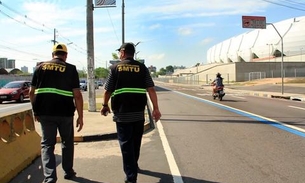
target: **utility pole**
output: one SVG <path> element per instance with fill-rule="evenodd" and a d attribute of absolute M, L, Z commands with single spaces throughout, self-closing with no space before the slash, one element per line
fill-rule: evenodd
<path fill-rule="evenodd" d="M 125 5 L 124 0 L 122 0 L 122 44 L 126 43 L 125 42 L 125 20 L 124 15 L 125 13 L 124 8 L 125 10 Z"/>
<path fill-rule="evenodd" d="M 95 88 L 94 65 L 94 45 L 93 26 L 93 13 L 94 7 L 92 1 L 93 0 L 87 0 L 87 12 L 86 10 L 87 18 L 87 73 L 88 101 L 88 111 L 91 112 L 96 112 L 96 104 L 95 92 Z"/>
<path fill-rule="evenodd" d="M 54 43 L 52 44 L 55 45 L 57 43 L 56 38 L 56 29 L 54 29 L 53 38 L 54 39 L 50 41 Z"/>

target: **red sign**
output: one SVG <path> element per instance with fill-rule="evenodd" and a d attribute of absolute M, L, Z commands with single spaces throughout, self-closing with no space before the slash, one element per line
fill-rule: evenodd
<path fill-rule="evenodd" d="M 249 28 L 262 29 L 266 29 L 266 17 L 258 16 L 242 16 L 242 27 L 245 28 Z"/>

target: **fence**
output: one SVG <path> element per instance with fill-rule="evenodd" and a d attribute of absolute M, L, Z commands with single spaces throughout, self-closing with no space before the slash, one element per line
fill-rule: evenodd
<path fill-rule="evenodd" d="M 0 75 L 0 88 L 4 86 L 7 83 L 13 81 L 24 80 L 31 81 L 32 77 L 33 76 L 26 76 L 10 75 Z"/>
<path fill-rule="evenodd" d="M 192 75 L 175 77 L 177 76 L 168 76 L 164 77 L 154 78 L 154 80 L 169 83 L 189 84 L 190 85 L 206 85 L 212 82 L 215 78 L 215 74 L 207 74 L 203 75 L 203 74 L 199 75 L 196 74 Z M 271 70 L 267 72 L 264 71 L 260 72 L 249 72 L 233 74 L 226 73 L 222 74 L 223 79 L 224 83 L 228 84 L 237 80 L 235 79 L 239 77 L 239 81 L 248 81 L 267 78 L 281 78 L 281 71 L 279 70 Z M 283 70 L 283 77 L 286 78 L 304 78 L 305 76 L 305 69 L 300 68 L 300 69 L 295 68 L 293 69 L 289 69 Z"/>

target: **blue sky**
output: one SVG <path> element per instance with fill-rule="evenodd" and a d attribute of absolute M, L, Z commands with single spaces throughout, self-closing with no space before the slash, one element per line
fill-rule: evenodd
<path fill-rule="evenodd" d="M 304 15 L 305 11 L 305 2 L 301 0 L 187 0 L 155 0 L 151 1 L 137 0 L 125 0 L 125 42 L 139 43 L 137 47 L 137 57 L 145 60 L 147 66 L 156 66 L 158 70 L 169 65 L 190 67 L 198 63 L 206 63 L 206 53 L 210 47 L 229 38 L 253 30 L 242 28 L 242 16 L 265 16 L 269 24 Z M 77 66 L 78 70 L 87 70 L 86 14 L 86 0 L 0 0 L 0 57 L 5 57 L 16 60 L 16 69 L 26 65 L 31 73 L 37 61 L 44 61 L 51 58 L 52 41 L 56 28 L 56 41 L 68 44 L 68 62 Z M 112 55 L 122 42 L 122 0 L 117 0 L 117 7 L 107 8 L 95 8 L 93 13 L 94 19 L 94 39 L 95 67 L 104 67 L 109 66 L 108 62 L 112 59 Z"/>

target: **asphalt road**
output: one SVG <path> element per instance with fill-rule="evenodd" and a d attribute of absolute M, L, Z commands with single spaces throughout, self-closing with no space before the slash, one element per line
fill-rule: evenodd
<path fill-rule="evenodd" d="M 303 168 L 305 164 L 305 150 L 304 131 L 301 135 L 280 123 L 289 124 L 298 129 L 304 129 L 304 103 L 293 101 L 277 99 L 270 99 L 251 96 L 244 96 L 238 93 L 228 93 L 225 97 L 223 101 L 214 101 L 211 96 L 211 91 L 208 89 L 204 90 L 197 87 L 177 86 L 163 85 L 168 89 L 175 91 L 163 90 L 158 93 L 161 111 L 163 115 L 161 121 L 169 144 L 184 182 L 206 182 L 239 183 L 250 182 L 266 183 L 275 182 L 279 183 L 296 182 L 304 182 L 305 177 Z M 192 177 L 192 179 L 198 181 L 191 181 L 184 177 Z M 291 107 L 288 106 L 300 107 L 300 109 Z"/>

